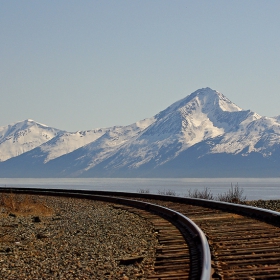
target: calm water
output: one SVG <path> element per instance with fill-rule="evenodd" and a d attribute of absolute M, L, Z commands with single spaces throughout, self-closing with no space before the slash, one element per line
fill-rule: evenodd
<path fill-rule="evenodd" d="M 176 179 L 172 178 L 168 179 L 159 179 L 155 178 L 151 179 L 139 178 L 130 179 L 98 178 L 87 178 L 83 179 L 79 178 L 48 178 L 44 179 L 22 178 L 0 178 L 0 186 L 3 187 L 27 187 L 50 188 L 100 190 L 106 190 L 132 192 L 137 192 L 148 189 L 150 192 L 156 194 L 160 191 L 174 190 L 177 195 L 184 196 L 188 194 L 188 190 L 202 190 L 206 187 L 210 190 L 214 196 L 221 194 L 229 190 L 232 184 L 234 187 L 238 183 L 239 188 L 244 190 L 244 194 L 248 200 L 266 199 L 280 199 L 280 178 L 267 178 L 263 179 L 255 178 L 204 178 L 200 179 L 196 178 L 184 178 Z"/>

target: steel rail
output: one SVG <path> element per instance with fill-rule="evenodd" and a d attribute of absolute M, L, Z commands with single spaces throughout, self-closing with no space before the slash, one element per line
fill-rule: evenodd
<path fill-rule="evenodd" d="M 206 207 L 219 210 L 224 210 L 230 212 L 247 216 L 254 218 L 263 220 L 269 222 L 280 224 L 280 212 L 275 211 L 246 205 L 217 201 L 202 199 L 185 197 L 171 196 L 153 194 L 131 193 L 123 192 L 101 191 L 96 191 L 82 190 L 78 192 L 94 194 L 99 194 L 111 196 L 130 197 L 151 199 L 156 200 L 176 202 L 198 206 Z M 69 191 L 67 190 L 61 190 L 64 191 Z"/>
<path fill-rule="evenodd" d="M 124 192 L 103 191 L 85 190 L 61 189 L 48 189 L 28 188 L 0 187 L 0 191 L 4 191 L 6 192 L 19 190 L 18 191 L 24 190 L 27 191 L 33 191 L 44 190 L 53 191 L 56 193 L 79 192 L 80 194 L 101 195 L 106 196 L 129 197 L 151 199 L 155 200 L 168 201 L 188 204 L 198 206 L 206 207 L 214 209 L 223 210 L 263 220 L 267 222 L 280 223 L 280 213 L 275 211 L 256 207 L 245 205 L 231 203 L 218 201 L 209 200 L 193 198 L 175 196 L 151 194 L 134 193 Z"/>
<path fill-rule="evenodd" d="M 211 280 L 211 255 L 209 245 L 206 237 L 202 230 L 190 219 L 184 215 L 177 211 L 175 211 L 166 207 L 151 203 L 147 202 L 144 202 L 137 200 L 120 197 L 123 196 L 131 197 L 135 194 L 108 192 L 94 192 L 81 190 L 49 189 L 25 188 L 0 188 L 0 192 L 10 193 L 8 192 L 17 193 L 39 195 L 44 195 L 57 196 L 81 198 L 85 199 L 98 200 L 120 204 L 125 205 L 132 207 L 146 210 L 154 213 L 176 223 L 177 225 L 179 224 L 181 229 L 183 228 L 189 232 L 195 241 L 195 242 L 201 253 L 200 256 L 200 265 L 199 272 L 200 270 L 199 280 Z M 162 198 L 163 196 L 159 196 Z"/>

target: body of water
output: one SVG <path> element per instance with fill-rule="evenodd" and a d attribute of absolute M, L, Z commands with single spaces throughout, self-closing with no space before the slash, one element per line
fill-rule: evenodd
<path fill-rule="evenodd" d="M 167 178 L 162 179 L 154 178 L 0 178 L 0 187 L 26 187 L 47 188 L 52 189 L 54 188 L 69 189 L 100 190 L 107 191 L 134 192 L 138 192 L 141 190 L 149 190 L 151 193 L 156 194 L 163 191 L 167 191 L 171 190 L 180 196 L 186 196 L 189 190 L 197 190 L 201 191 L 205 188 L 208 188 L 214 196 L 225 193 L 230 189 L 231 185 L 235 186 L 237 184 L 248 200 L 255 200 L 262 199 L 266 200 L 273 199 L 280 199 L 280 178 L 205 178 Z"/>

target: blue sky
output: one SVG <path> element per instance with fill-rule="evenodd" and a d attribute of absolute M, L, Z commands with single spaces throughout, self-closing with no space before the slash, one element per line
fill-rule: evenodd
<path fill-rule="evenodd" d="M 238 0 L 231 1 L 207 0 L 184 1 L 176 0 L 133 0 L 103 1 L 44 0 L 40 1 L 0 0 L 0 85 L 1 95 L 0 126 L 29 118 L 54 127 L 71 131 L 91 129 L 116 125 L 126 125 L 154 115 L 173 103 L 200 88 L 207 87 L 218 90 L 243 109 L 249 109 L 265 116 L 273 116 L 280 115 L 280 32 L 280 1 Z"/>

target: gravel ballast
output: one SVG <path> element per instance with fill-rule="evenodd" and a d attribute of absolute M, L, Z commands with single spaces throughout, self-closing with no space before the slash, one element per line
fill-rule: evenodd
<path fill-rule="evenodd" d="M 121 279 L 125 280 L 132 279 L 145 279 L 149 272 L 153 270 L 154 258 L 157 239 L 152 224 L 140 216 L 121 209 L 112 204 L 102 202 L 69 198 L 41 197 L 30 198 L 26 200 L 31 205 L 29 210 L 22 211 L 16 207 L 5 207 L 6 203 L 1 200 L 0 254 L 0 279 Z M 5 200 L 14 200 L 14 204 L 18 203 L 14 197 Z"/>
<path fill-rule="evenodd" d="M 280 200 L 256 200 L 252 201 L 248 201 L 244 204 L 251 206 L 262 208 L 275 211 L 280 212 Z"/>

